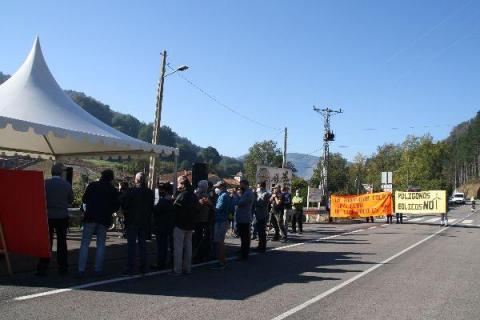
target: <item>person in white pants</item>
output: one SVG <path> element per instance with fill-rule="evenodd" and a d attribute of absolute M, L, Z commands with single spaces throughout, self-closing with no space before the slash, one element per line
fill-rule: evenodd
<path fill-rule="evenodd" d="M 185 273 L 187 274 L 191 273 L 192 249 L 192 235 L 193 231 L 189 230 L 183 230 L 175 226 L 173 234 L 174 238 L 174 273 L 178 274 Z"/>
<path fill-rule="evenodd" d="M 182 274 L 182 272 L 187 274 L 191 273 L 192 253 L 192 235 L 194 228 L 195 217 L 197 205 L 197 198 L 194 193 L 191 184 L 186 176 L 182 176 L 178 178 L 178 190 L 179 192 L 174 202 L 173 207 L 175 215 L 175 226 L 173 234 L 174 238 L 174 268 L 173 272 L 176 276 Z"/>
<path fill-rule="evenodd" d="M 440 226 L 448 226 L 448 218 L 447 213 L 442 213 L 441 216 L 441 222 Z"/>

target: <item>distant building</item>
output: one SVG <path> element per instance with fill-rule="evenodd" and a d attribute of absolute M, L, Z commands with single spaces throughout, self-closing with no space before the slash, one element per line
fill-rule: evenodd
<path fill-rule="evenodd" d="M 161 174 L 160 177 L 160 181 L 165 182 L 171 182 L 173 183 L 174 178 L 174 174 L 172 173 L 168 173 L 170 174 Z M 177 171 L 177 177 L 184 175 L 191 181 L 192 181 L 192 171 L 181 170 L 183 171 Z M 209 172 L 208 177 L 208 181 L 212 182 L 214 184 L 220 180 L 222 179 L 217 175 Z"/>

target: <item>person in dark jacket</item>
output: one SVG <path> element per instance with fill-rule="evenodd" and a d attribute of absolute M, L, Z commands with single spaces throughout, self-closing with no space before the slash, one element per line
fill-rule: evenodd
<path fill-rule="evenodd" d="M 79 253 L 79 260 L 77 277 L 82 277 L 84 276 L 88 255 L 88 250 L 93 234 L 96 234 L 96 254 L 94 270 L 97 275 L 102 275 L 103 271 L 103 266 L 107 228 L 111 225 L 112 214 L 119 209 L 118 191 L 113 185 L 114 174 L 112 170 L 104 170 L 101 174 L 100 180 L 89 184 L 83 196 L 82 201 L 86 206 L 81 245 Z"/>
<path fill-rule="evenodd" d="M 256 250 L 262 253 L 266 252 L 266 245 L 267 241 L 266 236 L 266 222 L 267 220 L 270 196 L 266 189 L 266 182 L 262 182 L 257 185 L 257 196 L 255 200 L 255 215 L 257 223 L 258 237 L 259 237 L 258 246 Z"/>
<path fill-rule="evenodd" d="M 124 214 L 122 209 L 121 206 L 117 212 L 118 221 L 121 227 L 122 233 L 122 234 L 121 238 L 126 239 L 126 235 L 125 220 Z M 129 182 L 124 180 L 119 183 L 119 189 L 118 187 L 119 193 L 119 198 L 129 190 Z"/>
<path fill-rule="evenodd" d="M 252 191 L 249 187 L 249 183 L 248 180 L 242 179 L 240 182 L 240 186 L 242 193 L 235 212 L 235 217 L 237 225 L 238 231 L 241 241 L 241 249 L 239 253 L 238 260 L 247 260 L 249 255 L 251 235 L 250 232 L 252 216 L 252 210 L 255 199 L 254 193 Z"/>
<path fill-rule="evenodd" d="M 65 169 L 61 163 L 56 163 L 51 170 L 52 178 L 45 180 L 45 189 L 49 231 L 50 247 L 52 249 L 54 232 L 56 232 L 57 240 L 57 261 L 59 273 L 64 276 L 68 273 L 67 252 L 68 254 L 67 245 L 68 209 L 73 200 L 73 193 L 71 185 L 66 180 L 61 177 Z M 38 263 L 36 275 L 39 276 L 45 276 L 50 262 L 50 258 L 41 258 Z"/>
<path fill-rule="evenodd" d="M 147 270 L 147 263 L 146 240 L 148 231 L 151 230 L 151 226 L 154 202 L 154 194 L 152 190 L 147 187 L 144 172 L 138 172 L 135 177 L 135 186 L 119 198 L 125 215 L 125 222 L 127 237 L 128 253 L 126 274 L 130 275 L 134 274 L 134 263 L 136 254 L 137 240 L 140 260 L 140 273 L 145 274 Z"/>
<path fill-rule="evenodd" d="M 288 232 L 290 222 L 292 221 L 293 213 L 294 213 L 292 209 L 292 196 L 288 187 L 282 187 L 282 192 L 284 200 L 284 222 L 286 231 Z"/>
<path fill-rule="evenodd" d="M 163 183 L 158 183 L 158 202 L 155 204 L 153 212 L 153 230 L 156 236 L 157 248 L 157 259 L 156 264 L 151 268 L 158 270 L 165 269 L 167 265 L 169 244 L 172 242 L 171 239 L 173 231 L 175 217 L 173 211 L 173 200 L 171 196 L 167 191 L 167 186 Z M 172 252 L 174 247 L 169 247 Z"/>
<path fill-rule="evenodd" d="M 192 247 L 192 237 L 195 221 L 195 217 L 198 207 L 198 201 L 193 191 L 191 184 L 186 176 L 182 176 L 178 178 L 178 194 L 173 205 L 175 216 L 174 241 L 174 274 L 179 275 L 183 272 L 188 274 L 191 273 Z"/>
<path fill-rule="evenodd" d="M 211 213 L 215 210 L 209 197 L 208 190 L 209 185 L 207 180 L 202 180 L 198 182 L 198 187 L 195 193 L 199 203 L 195 221 L 195 225 L 194 232 L 192 236 L 193 245 L 194 259 L 199 262 L 206 262 L 210 254 L 211 238 Z"/>

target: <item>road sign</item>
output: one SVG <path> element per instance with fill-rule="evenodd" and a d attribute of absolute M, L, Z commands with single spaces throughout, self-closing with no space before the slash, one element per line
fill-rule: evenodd
<path fill-rule="evenodd" d="M 308 190 L 308 201 L 311 202 L 320 202 L 322 199 L 323 193 L 321 189 L 319 188 L 315 188 L 309 187 Z"/>
<path fill-rule="evenodd" d="M 392 172 L 382 172 L 381 175 L 381 183 L 384 184 L 393 184 L 393 176 Z"/>
<path fill-rule="evenodd" d="M 265 182 L 266 184 L 267 190 L 271 190 L 275 186 L 279 185 L 283 187 L 291 188 L 292 174 L 292 170 L 290 169 L 279 168 L 263 166 L 257 166 L 256 181 L 258 183 Z"/>
<path fill-rule="evenodd" d="M 393 185 L 391 184 L 382 184 L 381 186 L 384 192 L 392 192 L 393 190 Z"/>

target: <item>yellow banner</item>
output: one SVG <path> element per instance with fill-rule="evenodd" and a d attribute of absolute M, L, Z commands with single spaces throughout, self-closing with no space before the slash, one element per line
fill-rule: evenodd
<path fill-rule="evenodd" d="M 352 218 L 376 216 L 384 216 L 393 213 L 392 193 L 388 192 L 358 195 L 339 196 L 333 195 L 331 197 L 331 208 L 330 215 L 331 217 L 346 218 Z"/>
<path fill-rule="evenodd" d="M 439 214 L 447 212 L 447 196 L 445 190 L 431 190 L 433 191 L 413 192 L 403 192 L 395 191 L 395 212 L 402 213 L 425 215 L 423 214 Z"/>

